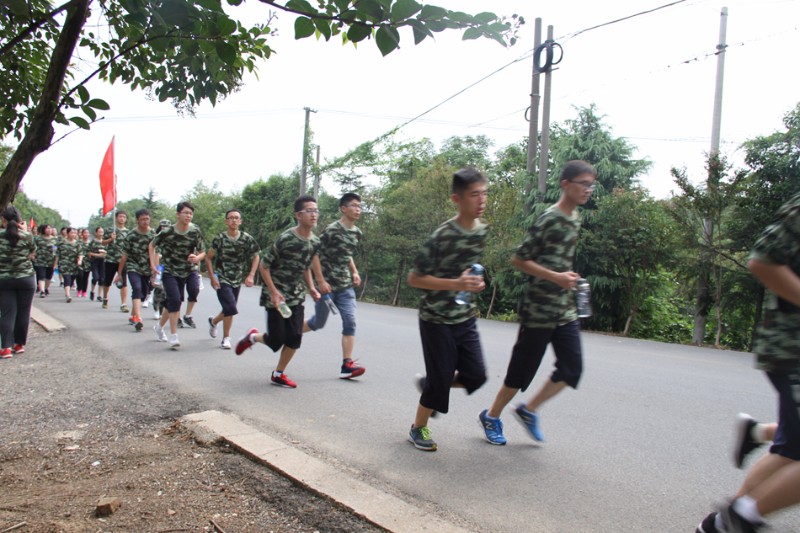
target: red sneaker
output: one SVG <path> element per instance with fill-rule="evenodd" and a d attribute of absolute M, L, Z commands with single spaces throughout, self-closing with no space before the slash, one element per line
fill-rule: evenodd
<path fill-rule="evenodd" d="M 283 373 L 276 377 L 273 373 L 271 380 L 274 385 L 276 385 L 288 388 L 296 388 L 297 384 L 290 379 L 288 377 L 285 373 Z"/>
<path fill-rule="evenodd" d="M 1 350 L 0 351 L 0 359 L 9 359 L 13 357 L 11 348 L 5 348 Z"/>
<path fill-rule="evenodd" d="M 23 345 L 19 344 L 15 344 L 13 348 L 13 352 L 16 354 L 19 354 L 24 353 L 25 350 Z"/>
<path fill-rule="evenodd" d="M 345 359 L 341 367 L 340 379 L 348 379 L 357 377 L 363 375 L 365 372 L 365 368 L 357 365 L 355 361 L 351 359 Z"/>
<path fill-rule="evenodd" d="M 235 351 L 236 355 L 240 355 L 246 350 L 252 347 L 253 343 L 250 339 L 251 335 L 259 334 L 257 328 L 252 328 L 241 338 L 240 338 L 235 347 Z"/>

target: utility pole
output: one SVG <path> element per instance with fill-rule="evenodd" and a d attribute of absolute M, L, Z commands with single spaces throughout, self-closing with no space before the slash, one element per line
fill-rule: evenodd
<path fill-rule="evenodd" d="M 525 188 L 525 211 L 530 213 L 531 205 L 531 195 L 533 179 L 536 170 L 535 163 L 538 146 L 538 117 L 540 97 L 539 91 L 540 85 L 540 74 L 538 70 L 535 66 L 535 56 L 532 71 L 532 78 L 531 101 L 529 112 L 529 130 L 527 160 L 527 165 L 526 169 L 529 176 Z M 541 43 L 542 31 L 542 18 L 535 18 L 534 50 L 538 49 Z"/>
<path fill-rule="evenodd" d="M 319 169 L 320 157 L 320 147 L 318 144 L 316 147 L 316 166 L 314 175 L 313 188 L 313 197 L 319 199 L 320 177 Z"/>
<path fill-rule="evenodd" d="M 300 185 L 299 193 L 301 196 L 306 194 L 307 186 L 307 160 L 309 140 L 309 131 L 310 113 L 312 112 L 316 113 L 317 111 L 305 106 L 305 121 L 304 134 L 303 151 L 301 168 Z"/>
<path fill-rule="evenodd" d="M 549 157 L 549 136 L 550 114 L 551 91 L 552 77 L 552 68 L 547 68 L 545 73 L 544 94 L 544 98 L 542 114 L 542 138 L 541 149 L 539 157 L 539 171 L 538 190 L 543 195 L 546 191 L 548 163 Z M 547 38 L 548 42 L 552 43 L 554 38 L 554 29 L 552 25 L 547 26 Z"/>
<path fill-rule="evenodd" d="M 709 155 L 709 174 L 707 182 L 707 191 L 712 194 L 712 188 L 716 193 L 719 170 L 718 165 L 719 157 L 724 71 L 724 62 L 727 45 L 726 40 L 726 33 L 728 13 L 727 7 L 723 7 L 720 16 L 719 43 L 717 47 L 717 63 L 714 105 L 712 120 L 712 126 L 711 145 Z M 710 281 L 712 256 L 710 250 L 713 243 L 714 221 L 707 216 L 703 221 L 703 238 L 704 248 L 701 255 L 692 343 L 699 345 L 703 343 L 709 310 L 711 306 Z"/>

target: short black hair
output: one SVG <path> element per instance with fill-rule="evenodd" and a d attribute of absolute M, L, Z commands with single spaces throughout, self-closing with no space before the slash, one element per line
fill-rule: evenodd
<path fill-rule="evenodd" d="M 228 209 L 225 213 L 225 217 L 227 220 L 228 215 L 233 212 L 235 212 L 239 214 L 241 217 L 241 212 L 239 209 L 235 208 L 230 208 L 232 209 Z"/>
<path fill-rule="evenodd" d="M 37 230 L 39 235 L 47 235 L 48 232 L 51 226 L 50 225 L 45 223 L 39 226 L 38 226 Z"/>
<path fill-rule="evenodd" d="M 346 205 L 350 202 L 354 200 L 361 202 L 361 196 L 354 192 L 348 192 L 341 197 L 339 202 L 339 206 L 342 207 Z"/>
<path fill-rule="evenodd" d="M 466 190 L 471 184 L 481 182 L 488 182 L 487 177 L 480 171 L 472 167 L 468 167 L 458 170 L 453 174 L 452 185 L 452 194 L 460 194 Z"/>
<path fill-rule="evenodd" d="M 317 201 L 313 196 L 307 195 L 302 195 L 295 200 L 294 205 L 294 212 L 300 212 L 303 208 L 305 204 L 311 202 L 316 203 Z"/>
<path fill-rule="evenodd" d="M 115 217 L 121 215 L 125 215 L 127 218 L 127 212 L 123 209 L 117 209 L 116 212 Z"/>
<path fill-rule="evenodd" d="M 188 201 L 183 201 L 177 204 L 176 213 L 180 213 L 182 212 L 184 208 L 189 208 L 192 212 L 192 214 L 195 210 L 195 209 L 192 203 Z"/>
<path fill-rule="evenodd" d="M 562 169 L 560 177 L 560 181 L 566 180 L 571 181 L 583 174 L 589 174 L 596 178 L 597 178 L 597 172 L 594 166 L 583 160 L 570 160 L 572 161 L 567 161 Z"/>
<path fill-rule="evenodd" d="M 145 215 L 149 216 L 150 214 L 149 210 L 145 208 L 144 208 L 137 210 L 135 213 L 135 218 L 138 220 L 140 217 Z"/>

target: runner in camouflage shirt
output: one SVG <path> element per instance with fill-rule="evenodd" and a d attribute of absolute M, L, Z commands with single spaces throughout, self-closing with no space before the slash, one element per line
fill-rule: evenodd
<path fill-rule="evenodd" d="M 38 227 L 39 234 L 34 239 L 34 243 L 36 247 L 36 255 L 33 261 L 38 286 L 37 290 L 41 298 L 43 298 L 49 295 L 49 288 L 53 274 L 56 256 L 57 242 L 56 238 L 51 233 L 51 226 L 46 223 Z"/>
<path fill-rule="evenodd" d="M 32 259 L 36 251 L 33 236 L 26 231 L 19 212 L 14 206 L 9 205 L 4 208 L 1 215 L 2 227 L 0 231 L 0 358 L 7 359 L 12 357 L 12 352 L 16 354 L 22 353 L 26 344 L 32 303 L 36 288 L 36 284 Z"/>
<path fill-rule="evenodd" d="M 259 304 L 267 310 L 267 331 L 263 334 L 253 327 L 236 344 L 236 355 L 240 354 L 257 342 L 263 342 L 275 352 L 281 350 L 280 358 L 271 378 L 273 384 L 290 388 L 298 386 L 284 372 L 301 343 L 303 331 L 304 309 L 303 303 L 307 289 L 315 301 L 320 300 L 320 294 L 313 285 L 310 268 L 310 264 L 317 253 L 320 240 L 313 233 L 319 214 L 316 201 L 312 196 L 300 196 L 294 203 L 294 211 L 297 225 L 281 234 L 274 243 L 263 255 L 259 268 L 264 284 Z M 284 317 L 281 313 L 281 307 L 285 310 L 287 306 L 291 314 Z"/>
<path fill-rule="evenodd" d="M 150 215 L 147 209 L 136 210 L 136 227 L 127 234 L 121 246 L 122 253 L 119 263 L 117 274 L 117 279 L 124 277 L 127 269 L 127 275 L 130 282 L 132 301 L 132 313 L 130 320 L 136 332 L 140 332 L 143 328 L 141 316 L 142 303 L 148 296 L 151 290 L 150 277 L 152 269 L 150 264 L 149 249 L 149 244 L 153 240 L 155 233 L 150 227 Z"/>
<path fill-rule="evenodd" d="M 223 338 L 220 345 L 222 349 L 231 349 L 230 334 L 234 316 L 238 313 L 237 305 L 240 287 L 243 281 L 247 287 L 253 287 L 255 274 L 258 268 L 260 248 L 253 237 L 247 233 L 240 231 L 242 220 L 241 212 L 236 209 L 226 211 L 225 218 L 227 230 L 217 235 L 213 240 L 205 259 L 211 285 L 215 290 L 222 309 L 215 317 L 208 317 L 210 337 L 216 338 L 218 323 L 223 322 Z"/>
<path fill-rule="evenodd" d="M 520 330 L 510 360 L 504 381 L 491 407 L 478 415 L 488 443 L 499 445 L 506 444 L 500 416 L 504 408 L 520 390 L 525 391 L 532 381 L 540 365 L 548 344 L 552 344 L 556 360 L 556 368 L 550 378 L 527 403 L 520 403 L 515 410 L 515 414 L 534 440 L 540 442 L 544 440 L 538 422 L 538 407 L 568 386 L 576 388 L 582 373 L 582 356 L 580 338 L 580 323 L 577 317 L 573 292 L 580 275 L 572 270 L 580 225 L 578 206 L 583 205 L 590 199 L 597 176 L 596 169 L 584 161 L 568 161 L 562 170 L 560 178 L 561 195 L 557 203 L 546 210 L 530 229 L 512 259 L 512 265 L 526 275 L 527 284 L 519 303 Z"/>
<path fill-rule="evenodd" d="M 177 325 L 185 287 L 192 270 L 192 266 L 200 263 L 205 258 L 205 246 L 200 228 L 191 222 L 194 214 L 194 207 L 188 200 L 178 203 L 176 211 L 177 219 L 175 224 L 158 232 L 149 245 L 150 262 L 153 274 L 157 274 L 158 261 L 156 257 L 156 248 L 160 254 L 160 261 L 164 268 L 162 283 L 167 298 L 166 303 L 167 312 L 163 314 L 159 322 L 154 329 L 160 341 L 168 341 L 172 350 L 180 347 L 177 332 Z M 167 338 L 163 329 L 169 320 L 171 336 Z"/>
<path fill-rule="evenodd" d="M 318 257 L 312 261 L 312 267 L 322 299 L 315 303 L 315 314 L 304 324 L 304 332 L 315 331 L 323 328 L 331 311 L 331 305 L 342 315 L 342 364 L 339 376 L 342 379 L 350 379 L 364 374 L 364 367 L 357 365 L 352 357 L 355 343 L 356 320 L 355 316 L 356 304 L 355 287 L 359 285 L 361 280 L 353 257 L 361 239 L 362 231 L 354 225 L 361 215 L 361 197 L 355 193 L 346 193 L 341 198 L 339 204 L 341 218 L 327 226 L 320 237 L 320 249 Z"/>
<path fill-rule="evenodd" d="M 92 269 L 91 262 L 88 255 L 92 244 L 92 240 L 88 228 L 79 228 L 78 233 L 78 241 L 81 246 L 81 254 L 84 259 L 81 263 L 76 279 L 76 289 L 78 297 L 86 297 L 88 289 L 90 273 Z"/>
<path fill-rule="evenodd" d="M 75 277 L 79 271 L 79 266 L 83 259 L 81 253 L 82 247 L 80 243 L 76 240 L 77 232 L 75 228 L 69 227 L 66 232 L 66 237 L 59 246 L 57 252 L 57 257 L 59 268 L 64 280 L 64 284 L 65 297 L 68 304 L 72 301 L 70 292 Z"/>
<path fill-rule="evenodd" d="M 122 253 L 122 245 L 129 230 L 125 226 L 127 219 L 127 213 L 123 210 L 117 210 L 115 217 L 115 226 L 111 230 L 104 242 L 107 252 L 104 262 L 103 289 L 102 305 L 104 309 L 108 308 L 108 297 L 109 289 L 116 277 Z M 120 300 L 121 302 L 120 311 L 127 313 L 130 311 L 126 304 L 127 298 L 127 280 L 122 276 L 122 286 L 120 289 Z"/>
<path fill-rule="evenodd" d="M 91 242 L 88 249 L 87 260 L 90 264 L 92 276 L 90 294 L 90 300 L 94 300 L 95 296 L 95 290 L 97 286 L 103 287 L 103 283 L 105 274 L 105 267 L 104 263 L 106 255 L 106 246 L 104 243 L 104 230 L 101 226 L 95 227 L 95 237 Z"/>
<path fill-rule="evenodd" d="M 754 345 L 758 368 L 765 371 L 778 396 L 778 422 L 776 430 L 769 426 L 762 429 L 774 433 L 769 453 L 761 457 L 751 468 L 733 500 L 718 513 L 710 513 L 695 531 L 755 531 L 769 528 L 764 519 L 777 511 L 797 505 L 800 501 L 797 488 L 800 484 L 800 356 L 800 193 L 781 207 L 777 214 L 777 221 L 765 229 L 751 252 L 748 268 L 768 290 L 764 319 L 757 329 Z M 756 440 L 752 434 L 757 422 L 745 415 L 740 415 L 741 429 L 751 433 L 749 442 L 741 434 L 738 449 L 744 442 L 751 445 L 740 453 L 747 453 L 761 444 L 763 439 Z"/>
<path fill-rule="evenodd" d="M 451 199 L 459 206 L 457 216 L 438 227 L 423 245 L 413 264 L 413 268 L 408 277 L 409 286 L 424 290 L 419 312 L 419 324 L 426 370 L 426 376 L 417 382 L 421 392 L 415 418 L 407 439 L 417 448 L 426 451 L 435 451 L 438 447 L 431 437 L 428 422 L 435 411 L 448 412 L 451 387 L 465 388 L 469 395 L 482 386 L 487 378 L 478 331 L 474 304 L 463 305 L 455 302 L 457 291 L 480 292 L 485 288 L 484 277 L 470 274 L 471 266 L 481 261 L 488 228 L 480 219 L 486 208 L 488 179 L 480 172 L 469 167 L 458 171 L 453 175 Z"/>

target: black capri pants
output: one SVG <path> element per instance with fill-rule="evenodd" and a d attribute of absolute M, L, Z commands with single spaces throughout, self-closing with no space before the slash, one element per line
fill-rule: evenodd
<path fill-rule="evenodd" d="M 525 391 L 533 380 L 545 354 L 548 344 L 552 344 L 555 356 L 555 369 L 550 378 L 552 382 L 557 383 L 562 381 L 573 388 L 577 388 L 583 370 L 581 345 L 580 340 L 580 321 L 576 320 L 567 324 L 551 328 L 527 328 L 521 325 L 516 343 L 513 348 L 504 383 L 508 387 Z"/>

